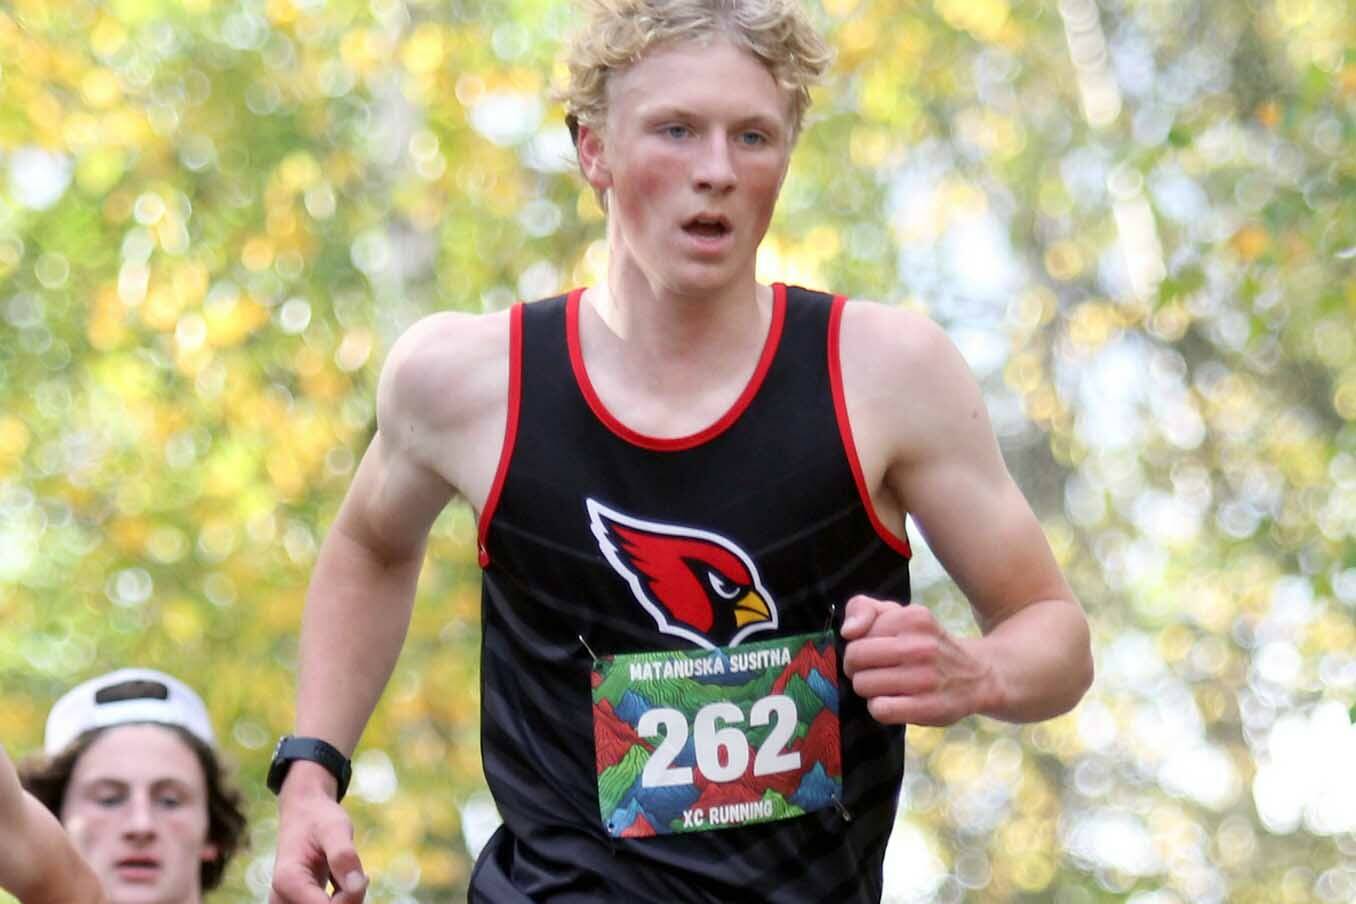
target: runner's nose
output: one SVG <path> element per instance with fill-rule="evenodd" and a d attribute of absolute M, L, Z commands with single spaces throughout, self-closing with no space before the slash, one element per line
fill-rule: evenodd
<path fill-rule="evenodd" d="M 734 187 L 737 179 L 730 147 L 731 136 L 720 130 L 713 130 L 703 143 L 694 172 L 694 177 L 698 190 L 702 190 L 723 193 Z"/>

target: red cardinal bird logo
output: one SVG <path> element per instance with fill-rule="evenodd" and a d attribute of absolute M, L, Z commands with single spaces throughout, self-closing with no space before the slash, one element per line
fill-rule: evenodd
<path fill-rule="evenodd" d="M 637 601 L 651 614 L 661 632 L 682 637 L 708 649 L 736 645 L 755 632 L 776 629 L 779 614 L 750 557 L 730 540 L 710 532 L 683 526 L 643 520 L 617 512 L 590 498 L 586 502 L 593 533 L 606 560 L 630 586 Z"/>

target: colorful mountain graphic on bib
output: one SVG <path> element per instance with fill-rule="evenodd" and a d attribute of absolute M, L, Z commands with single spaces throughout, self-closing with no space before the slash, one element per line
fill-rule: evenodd
<path fill-rule="evenodd" d="M 785 693 L 783 689 L 793 675 L 807 682 L 823 700 L 824 704 L 837 711 L 838 694 L 834 685 L 826 676 L 837 677 L 838 672 L 836 648 L 830 644 L 821 649 L 814 643 L 806 643 L 796 654 L 792 661 L 784 670 L 782 675 L 772 684 L 772 693 Z"/>
<path fill-rule="evenodd" d="M 819 763 L 815 763 L 813 768 L 805 774 L 797 790 L 790 797 L 790 802 L 805 811 L 812 811 L 831 804 L 841 784 L 831 780 Z"/>
<path fill-rule="evenodd" d="M 804 735 L 792 748 L 800 752 L 802 764 L 801 774 L 805 773 L 811 763 L 829 763 L 842 764 L 839 752 L 839 720 L 836 714 L 826 708 L 817 715 Z M 841 778 L 841 765 L 835 776 Z"/>
<path fill-rule="evenodd" d="M 651 745 L 637 734 L 632 723 L 619 717 L 608 700 L 604 700 L 595 707 L 595 748 L 597 773 L 601 775 L 605 770 L 621 762 L 630 751 L 635 748 L 651 749 Z"/>

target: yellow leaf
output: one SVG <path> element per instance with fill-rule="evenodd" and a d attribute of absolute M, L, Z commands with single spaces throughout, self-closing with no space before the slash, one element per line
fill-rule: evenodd
<path fill-rule="evenodd" d="M 428 73 L 443 66 L 446 51 L 443 27 L 435 23 L 427 22 L 418 26 L 404 44 L 401 53 L 402 64 L 413 73 Z"/>
<path fill-rule="evenodd" d="M 1249 224 L 1240 229 L 1230 240 L 1230 244 L 1244 261 L 1250 262 L 1256 259 L 1265 252 L 1269 244 L 1269 237 L 1265 230 L 1256 224 Z"/>
<path fill-rule="evenodd" d="M 89 70 L 80 81 L 81 98 L 90 106 L 96 109 L 110 109 L 122 100 L 122 90 L 117 76 L 108 70 L 101 67 Z"/>

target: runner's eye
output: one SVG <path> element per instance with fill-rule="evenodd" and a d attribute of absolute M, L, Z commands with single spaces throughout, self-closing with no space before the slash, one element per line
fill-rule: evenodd
<path fill-rule="evenodd" d="M 725 599 L 734 599 L 739 593 L 739 587 L 726 581 L 714 572 L 709 572 L 708 575 L 710 584 L 716 594 Z"/>

